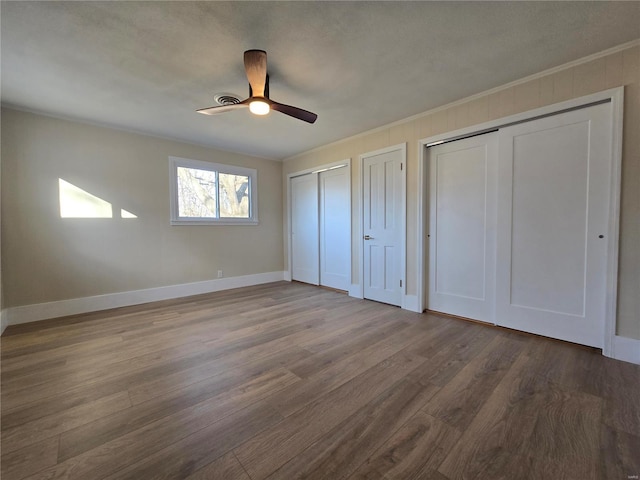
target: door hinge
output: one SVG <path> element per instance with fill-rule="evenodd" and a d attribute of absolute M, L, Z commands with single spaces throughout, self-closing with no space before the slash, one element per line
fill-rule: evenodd
<path fill-rule="evenodd" d="M 402 280 L 400 280 L 400 287 L 402 287 Z"/>
<path fill-rule="evenodd" d="M 404 164 L 400 163 L 401 171 L 403 170 L 403 165 Z"/>

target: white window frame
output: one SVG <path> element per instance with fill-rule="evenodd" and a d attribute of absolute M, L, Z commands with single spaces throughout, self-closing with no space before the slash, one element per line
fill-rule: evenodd
<path fill-rule="evenodd" d="M 169 156 L 170 176 L 170 225 L 258 225 L 257 192 L 257 170 L 248 168 Z M 180 167 L 212 171 L 223 174 L 240 175 L 249 177 L 249 218 L 222 218 L 200 217 L 180 217 L 178 205 L 177 168 Z"/>

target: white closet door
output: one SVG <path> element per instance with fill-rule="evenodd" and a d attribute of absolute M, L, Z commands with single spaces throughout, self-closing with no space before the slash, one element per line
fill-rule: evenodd
<path fill-rule="evenodd" d="M 363 167 L 364 253 L 364 271 L 363 292 L 365 298 L 399 306 L 402 300 L 401 271 L 401 244 L 405 238 L 402 229 L 402 200 L 404 194 L 402 180 L 402 153 L 399 149 L 394 151 L 363 158 Z"/>
<path fill-rule="evenodd" d="M 351 264 L 350 255 L 351 246 L 350 189 L 349 167 L 344 166 L 339 168 L 329 170 L 319 173 L 320 195 L 320 284 L 345 291 L 349 289 Z"/>
<path fill-rule="evenodd" d="M 603 104 L 525 123 L 502 129 L 499 133 L 499 172 L 497 266 L 497 323 L 503 326 L 596 347 L 602 347 L 604 334 L 607 237 L 611 167 L 610 104 Z"/>
<path fill-rule="evenodd" d="M 428 309 L 491 323 L 495 323 L 495 278 L 497 163 L 497 133 L 491 133 L 431 147 L 429 151 L 429 282 Z"/>
<path fill-rule="evenodd" d="M 291 246 L 292 268 L 292 279 L 316 285 L 319 285 L 319 222 L 318 199 L 318 179 L 317 174 L 308 174 L 302 176 L 291 178 L 290 184 L 291 198 Z"/>

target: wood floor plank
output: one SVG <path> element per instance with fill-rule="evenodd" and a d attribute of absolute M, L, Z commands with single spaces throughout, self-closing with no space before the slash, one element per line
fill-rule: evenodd
<path fill-rule="evenodd" d="M 424 408 L 425 412 L 462 431 L 466 430 L 475 416 L 523 350 L 525 342 L 516 337 L 498 334 L 472 362 L 468 364 L 432 398 Z"/>
<path fill-rule="evenodd" d="M 63 362 L 65 367 L 80 366 L 102 366 L 153 352 L 159 349 L 186 344 L 203 340 L 203 334 L 206 330 L 206 325 L 199 329 L 190 329 L 188 335 L 176 335 L 172 331 L 151 332 L 142 340 L 126 340 L 120 335 L 118 349 L 121 354 L 118 358 L 113 356 L 113 345 L 108 344 L 95 346 L 91 350 L 75 351 L 70 351 L 64 348 L 60 349 L 54 349 L 32 355 L 28 354 L 19 357 L 13 362 L 7 364 L 4 371 L 8 374 L 8 378 L 18 377 L 34 371 L 34 364 L 21 365 L 17 362 L 43 358 L 36 365 L 42 367 L 41 374 L 46 375 L 47 371 L 56 368 L 52 361 Z M 47 360 L 52 363 L 47 366 Z"/>
<path fill-rule="evenodd" d="M 525 354 L 531 358 L 533 367 L 539 376 L 543 376 L 549 381 L 572 390 L 578 390 L 598 396 L 601 392 L 593 391 L 593 379 L 602 375 L 604 366 L 602 354 L 598 350 L 586 347 L 580 347 L 572 344 L 561 342 L 553 342 L 541 337 L 530 337 Z"/>
<path fill-rule="evenodd" d="M 279 368 L 289 358 L 294 358 L 299 355 L 306 355 L 305 351 L 293 348 L 288 351 L 277 352 L 268 358 L 262 358 L 249 365 L 242 365 L 235 368 L 227 368 L 201 382 L 190 384 L 187 388 L 180 390 L 172 390 L 169 395 L 161 397 L 145 403 L 137 404 L 126 410 L 66 432 L 61 436 L 61 459 L 68 458 L 83 452 L 124 435 L 162 418 L 190 407 L 208 399 L 215 397 L 238 386 Z"/>
<path fill-rule="evenodd" d="M 348 309 L 341 309 L 338 311 L 332 311 L 333 315 L 326 315 L 334 321 L 343 319 L 348 321 L 334 323 L 331 328 L 326 330 L 323 334 L 319 335 L 300 343 L 300 346 L 314 353 L 322 352 L 339 345 L 344 338 L 352 338 L 356 335 L 370 328 L 382 325 L 385 319 L 383 315 L 374 316 L 376 311 L 380 312 L 389 307 L 380 308 L 365 302 L 364 304 L 354 304 Z"/>
<path fill-rule="evenodd" d="M 386 338 L 365 348 L 356 351 L 349 356 L 331 364 L 323 370 L 297 383 L 273 396 L 269 401 L 283 416 L 288 416 L 314 401 L 319 397 L 335 389 L 381 362 L 408 347 L 416 340 L 417 332 L 421 329 L 412 326 L 400 330 Z"/>
<path fill-rule="evenodd" d="M 90 365 L 84 365 L 80 368 L 66 364 L 58 372 L 48 370 L 42 375 L 30 375 L 26 378 L 16 380 L 3 384 L 3 388 L 10 388 L 13 396 L 32 400 L 54 395 L 77 387 L 118 378 L 126 374 L 130 374 L 161 365 L 174 362 L 178 359 L 192 356 L 207 349 L 206 345 L 199 341 L 165 349 L 156 348 L 154 352 L 145 354 L 118 362 L 94 367 Z M 75 375 L 64 375 L 69 371 L 74 371 Z"/>
<path fill-rule="evenodd" d="M 453 343 L 470 328 L 475 328 L 476 325 L 471 326 L 461 320 L 451 319 L 442 319 L 438 326 L 433 329 L 430 335 L 424 337 L 412 347 L 411 351 L 419 355 L 424 358 L 431 358 L 441 350 L 446 348 Z"/>
<path fill-rule="evenodd" d="M 38 363 L 12 370 L 7 367 L 2 369 L 2 386 L 4 387 L 6 383 L 10 384 L 10 380 L 27 378 L 32 375 L 43 375 L 42 371 L 58 369 L 59 372 L 67 363 L 67 358 L 60 358 L 58 359 L 46 360 L 46 359 Z"/>
<path fill-rule="evenodd" d="M 291 371 L 302 378 L 307 378 L 335 363 L 342 359 L 350 357 L 353 353 L 358 351 L 373 343 L 376 343 L 386 338 L 394 332 L 408 327 L 408 324 L 398 324 L 390 325 L 378 326 L 380 327 L 373 326 L 357 333 L 354 333 L 349 340 L 344 340 L 338 345 L 316 353 L 290 366 Z"/>
<path fill-rule="evenodd" d="M 357 377 L 286 418 L 277 428 L 269 429 L 253 438 L 235 450 L 236 455 L 253 480 L 264 479 L 282 465 L 298 454 L 370 401 L 375 398 L 408 373 L 424 363 L 424 359 L 414 354 L 401 352 L 380 363 Z"/>
<path fill-rule="evenodd" d="M 73 348 L 77 346 L 81 346 L 90 341 L 105 338 L 105 335 L 101 332 L 90 332 L 79 335 L 70 335 L 58 336 L 52 341 L 44 343 L 35 342 L 35 344 L 14 346 L 13 342 L 7 345 L 2 351 L 2 360 L 10 359 L 26 355 L 30 355 L 41 352 L 45 352 L 53 348 L 61 348 L 68 347 Z M 112 333 L 111 336 L 118 337 L 122 337 L 118 333 L 120 329 L 111 329 Z M 143 328 L 143 325 L 137 325 L 131 328 Z"/>
<path fill-rule="evenodd" d="M 389 433 L 397 430 L 432 397 L 439 387 L 432 386 L 427 388 L 404 378 L 367 404 L 312 445 L 270 475 L 270 479 L 301 479 L 314 480 L 318 479 L 338 480 L 348 477 L 366 460 L 368 456 L 382 444 Z"/>
<path fill-rule="evenodd" d="M 461 478 L 469 479 L 482 478 L 543 478 L 596 479 L 600 455 L 599 427 L 601 419 L 603 402 L 600 398 L 579 392 L 568 391 L 529 371 L 526 358 L 521 356 L 494 391 L 455 447 L 450 452 L 438 470 L 453 480 Z M 536 451 L 537 455 L 532 458 L 530 451 Z"/>
<path fill-rule="evenodd" d="M 2 358 L 2 369 L 7 369 L 22 368 L 48 361 L 61 359 L 70 356 L 84 353 L 90 354 L 98 348 L 107 348 L 112 351 L 119 344 L 123 342 L 122 335 L 113 335 L 94 339 L 80 343 L 32 353 L 26 353 L 7 358 Z M 6 344 L 10 344 L 12 337 L 5 338 L 4 335 L 0 339 L 0 350 L 4 350 Z"/>
<path fill-rule="evenodd" d="M 251 480 L 233 453 L 231 452 L 226 454 L 198 470 L 194 473 L 188 476 L 185 480 Z"/>
<path fill-rule="evenodd" d="M 603 357 L 602 362 L 601 377 L 596 380 L 597 376 L 592 378 L 591 390 L 602 395 L 606 403 L 604 415 L 604 422 L 616 430 L 623 431 L 640 438 L 640 411 L 638 407 L 640 395 L 640 366 Z M 635 403 L 629 399 L 636 399 Z"/>
<path fill-rule="evenodd" d="M 617 479 L 615 478 L 630 479 L 640 476 L 640 437 L 616 430 L 605 424 L 602 427 L 601 433 L 602 455 L 600 478 L 609 479 Z"/>
<path fill-rule="evenodd" d="M 210 294 L 199 297 L 200 301 L 186 301 L 181 300 L 158 302 L 144 310 L 144 306 L 125 307 L 95 314 L 85 314 L 90 318 L 98 314 L 99 320 L 91 320 L 73 325 L 73 331 L 97 330 L 102 332 L 104 339 L 110 338 L 98 324 L 107 325 L 110 332 L 115 330 L 120 333 L 115 340 L 125 343 L 132 341 L 139 344 L 157 336 L 171 336 L 176 328 L 187 326 L 193 331 L 200 331 L 200 340 L 204 336 L 201 332 L 208 331 L 215 335 L 221 329 L 235 329 L 261 323 L 265 318 L 242 318 L 242 312 L 254 310 L 256 305 L 249 302 L 238 302 L 236 296 L 226 300 L 227 295 L 219 295 L 225 292 L 219 292 L 212 298 Z M 10 369 L 14 362 L 27 359 L 31 361 L 42 357 L 51 358 L 56 352 L 61 355 L 72 352 L 76 358 L 86 351 L 81 347 L 96 340 L 87 340 L 79 344 L 53 348 L 50 344 L 45 352 L 38 352 L 27 350 L 16 358 L 3 358 L 6 370 Z M 14 341 L 17 335 L 11 335 L 14 329 L 28 326 L 29 324 L 10 326 L 1 339 Z M 308 304 L 301 304 L 295 307 L 288 305 L 291 314 L 308 309 Z M 137 328 L 139 322 L 148 323 L 149 316 L 154 327 L 141 329 Z M 54 324 L 58 322 L 65 323 L 65 318 L 41 322 L 35 324 Z M 161 307 L 152 307 L 157 304 L 162 305 L 167 303 L 170 307 L 170 312 L 163 312 Z M 93 356 L 100 345 L 92 345 L 92 349 L 85 353 Z M 175 318 L 175 313 L 180 310 L 184 311 L 177 321 Z M 302 298 L 307 302 L 309 297 L 316 297 L 308 294 Z M 166 323 L 167 326 L 160 328 L 154 326 Z M 4 342 L 5 349 L 12 346 Z M 189 308 L 179 308 L 181 304 L 185 305 Z M 278 304 L 279 309 L 288 308 Z M 55 325 L 47 330 L 56 329 Z M 134 313 L 127 313 L 130 309 Z"/>
<path fill-rule="evenodd" d="M 75 408 L 84 404 L 99 400 L 103 397 L 116 394 L 126 390 L 110 384 L 102 384 L 88 388 L 83 388 L 75 389 L 53 397 L 49 397 L 17 407 L 13 411 L 2 414 L 2 423 L 3 427 L 10 428 L 30 422 L 49 415 L 58 414 L 63 415 L 66 410 Z"/>
<path fill-rule="evenodd" d="M 449 451 L 455 444 L 461 436 L 460 432 L 441 421 L 423 412 L 419 411 L 407 421 L 377 450 L 350 476 L 348 480 L 359 480 L 379 478 L 386 479 L 408 480 L 437 477 L 435 472 Z"/>
<path fill-rule="evenodd" d="M 266 428 L 276 425 L 282 418 L 278 413 L 269 406 L 257 404 L 222 419 L 214 424 L 208 426 L 160 451 L 153 454 L 140 462 L 134 464 L 105 478 L 109 480 L 139 480 L 143 478 L 166 479 L 183 478 L 193 473 L 220 457 L 245 441 L 257 435 Z"/>
<path fill-rule="evenodd" d="M 10 452 L 44 439 L 57 436 L 64 432 L 118 412 L 125 410 L 131 406 L 128 392 L 124 391 L 109 396 L 103 397 L 95 401 L 66 410 L 61 415 L 55 414 L 40 418 L 7 430 L 2 433 L 2 452 Z"/>
<path fill-rule="evenodd" d="M 278 282 L 8 327 L 0 339 L 0 428 L 2 452 L 0 470 L 3 480 L 78 480 L 174 478 L 248 480 L 305 478 L 410 480 L 499 479 L 627 479 L 640 471 L 640 366 L 608 359 L 597 350 L 430 313 L 420 314 L 296 282 Z"/>
<path fill-rule="evenodd" d="M 419 472 L 416 476 L 409 480 L 451 480 L 437 470 L 425 469 Z M 387 477 L 387 480 L 390 480 L 394 477 Z"/>
<path fill-rule="evenodd" d="M 233 310 L 231 306 L 221 312 L 220 306 L 216 306 L 194 311 L 189 311 L 177 318 L 175 311 L 169 316 L 155 309 L 132 316 L 124 315 L 112 320 L 117 323 L 120 318 L 126 318 L 128 322 L 117 329 L 122 343 L 119 347 L 123 355 L 132 352 L 138 355 L 142 354 L 145 347 L 150 346 L 157 348 L 160 341 L 163 346 L 168 346 L 177 341 L 184 343 L 196 340 L 202 341 L 228 331 L 260 323 L 260 320 L 243 320 L 239 315 L 240 306 Z M 104 362 L 113 356 L 108 355 L 111 351 L 108 346 L 97 347 L 83 355 L 82 352 L 74 352 L 72 359 L 79 362 Z M 139 319 L 149 323 L 145 318 L 152 317 L 150 322 L 154 327 L 130 331 L 129 327 Z M 188 327 L 188 335 L 175 335 L 175 329 Z M 42 355 L 52 356 L 53 352 L 60 350 L 64 354 L 63 349 L 50 349 Z M 38 352 L 31 352 L 27 355 L 31 358 L 39 356 Z M 95 328 L 94 322 L 89 322 L 88 329 Z M 5 371 L 11 371 L 11 359 Z"/>
<path fill-rule="evenodd" d="M 0 472 L 3 480 L 19 480 L 31 474 L 39 471 L 45 468 L 56 464 L 58 448 L 58 437 L 52 437 L 19 449 L 10 451 L 5 453 L 6 441 L 2 437 L 3 445 L 3 451 L 0 462 L 1 466 Z"/>
<path fill-rule="evenodd" d="M 83 429 L 96 447 L 87 451 L 85 446 L 80 446 L 73 441 L 83 442 L 81 435 L 70 438 L 63 435 L 61 439 L 58 464 L 42 472 L 37 478 L 58 478 L 73 479 L 100 478 L 114 473 L 128 466 L 141 461 L 153 454 L 194 433 L 244 409 L 258 403 L 265 398 L 299 379 L 285 369 L 276 369 L 192 406 L 183 409 L 127 433 L 104 442 L 96 442 L 90 427 Z"/>
<path fill-rule="evenodd" d="M 640 437 L 640 410 L 626 399 L 633 398 L 640 398 L 640 366 L 604 357 L 594 349 L 584 348 L 560 342 L 550 342 L 545 339 L 536 339 L 538 344 L 532 345 L 527 354 L 536 363 L 532 367 L 541 375 L 553 382 L 574 390 L 579 390 L 603 398 L 606 403 L 603 421 L 613 428 Z"/>
<path fill-rule="evenodd" d="M 187 389 L 192 385 L 205 381 L 210 378 L 227 373 L 229 369 L 242 367 L 247 364 L 247 370 L 251 370 L 251 366 L 260 368 L 258 360 L 265 359 L 266 363 L 279 360 L 281 364 L 291 362 L 295 359 L 301 360 L 310 356 L 309 352 L 292 344 L 291 339 L 295 334 L 256 345 L 249 348 L 230 352 L 223 356 L 214 356 L 211 360 L 201 363 L 195 362 L 192 367 L 144 380 L 135 385 L 129 387 L 132 404 L 137 405 L 161 397 L 168 395 L 177 390 Z"/>
<path fill-rule="evenodd" d="M 92 382 L 86 382 L 76 389 L 67 389 L 67 383 L 63 382 L 59 386 L 55 381 L 32 388 L 20 390 L 3 399 L 3 407 L 11 413 L 18 408 L 23 408 L 27 405 L 50 397 L 61 396 L 72 396 L 86 390 L 99 391 L 104 395 L 132 388 L 138 385 L 150 382 L 156 379 L 163 379 L 170 375 L 174 378 L 182 379 L 192 383 L 199 381 L 197 377 L 200 373 L 200 380 L 209 376 L 208 367 L 212 365 L 221 365 L 220 358 L 235 353 L 245 356 L 248 349 L 255 346 L 259 348 L 262 343 L 266 343 L 272 338 L 276 338 L 300 331 L 304 331 L 310 323 L 301 322 L 284 328 L 275 329 L 278 333 L 270 332 L 266 335 L 247 338 L 243 337 L 226 343 L 219 344 L 217 348 L 211 346 L 203 351 L 196 352 L 184 357 L 169 359 L 163 362 L 158 361 L 149 367 L 138 371 L 130 371 L 114 377 L 94 378 Z"/>
<path fill-rule="evenodd" d="M 456 336 L 455 341 L 448 342 L 439 350 L 429 358 L 429 368 L 422 372 L 417 372 L 413 379 L 425 385 L 437 385 L 441 386 L 445 385 L 495 338 L 498 334 L 497 330 L 485 328 L 474 324 L 472 328 L 466 329 Z"/>

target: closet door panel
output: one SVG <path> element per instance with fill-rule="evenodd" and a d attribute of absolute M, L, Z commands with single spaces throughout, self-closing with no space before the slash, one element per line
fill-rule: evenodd
<path fill-rule="evenodd" d="M 609 104 L 604 104 L 527 122 L 500 130 L 497 272 L 497 318 L 498 325 L 601 348 L 604 336 L 607 240 L 611 159 L 610 148 L 611 138 Z"/>
<path fill-rule="evenodd" d="M 519 134 L 513 138 L 512 210 L 511 257 L 511 304 L 530 308 L 547 310 L 574 315 L 584 315 L 586 254 L 587 202 L 589 166 L 588 145 L 589 125 L 585 122 L 557 127 L 550 130 Z"/>
<path fill-rule="evenodd" d="M 490 133 L 429 148 L 430 195 L 429 224 L 429 284 L 428 309 L 487 322 L 494 323 L 495 279 L 495 254 L 497 151 L 497 133 Z"/>
<path fill-rule="evenodd" d="M 336 169 L 332 169 L 319 173 L 320 197 L 320 285 L 347 291 L 349 289 L 351 264 L 350 253 L 351 247 L 350 184 L 349 167 L 345 166 Z"/>
<path fill-rule="evenodd" d="M 318 285 L 319 281 L 319 220 L 318 197 L 318 174 L 308 174 L 297 177 L 291 178 L 290 182 L 291 202 L 291 246 L 292 268 L 292 279 L 303 282 Z"/>

